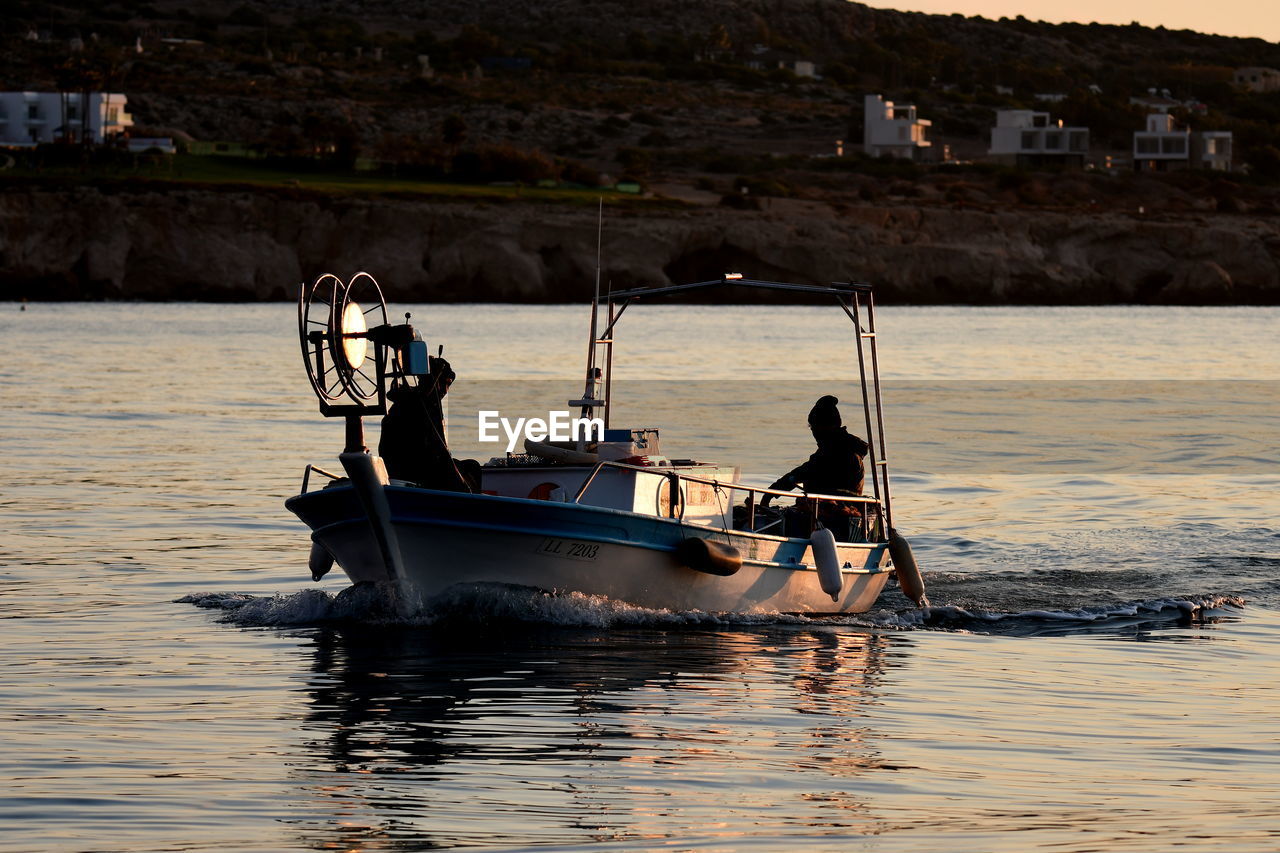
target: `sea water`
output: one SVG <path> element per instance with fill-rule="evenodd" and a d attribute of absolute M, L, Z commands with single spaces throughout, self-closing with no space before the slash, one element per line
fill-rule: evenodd
<path fill-rule="evenodd" d="M 0 850 L 33 851 L 546 849 L 1116 851 L 1266 851 L 1280 848 L 1280 553 L 1277 440 L 1280 311 L 1273 308 L 890 308 L 876 314 L 895 522 L 912 540 L 934 607 L 919 612 L 891 587 L 870 613 L 840 618 L 654 611 L 600 599 L 507 588 L 462 590 L 402 623 L 343 595 L 339 572 L 312 584 L 306 566 L 308 531 L 283 508 L 308 462 L 335 468 L 343 426 L 319 417 L 302 369 L 292 305 L 0 304 L 0 642 Z M 864 434 L 849 320 L 831 308 L 638 306 L 619 324 L 615 357 L 619 414 L 628 426 L 661 426 L 664 454 L 738 462 L 750 480 L 765 484 L 810 452 L 804 417 L 816 394 L 838 392 L 846 424 Z M 449 437 L 460 456 L 502 455 L 472 441 L 467 405 L 519 391 L 556 407 L 581 394 L 587 334 L 583 307 L 412 306 L 413 321 L 455 366 Z"/>

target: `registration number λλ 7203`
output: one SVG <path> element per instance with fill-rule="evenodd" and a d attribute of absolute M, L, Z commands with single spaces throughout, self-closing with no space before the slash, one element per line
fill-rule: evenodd
<path fill-rule="evenodd" d="M 537 549 L 537 553 L 551 556 L 584 561 L 593 561 L 597 559 L 600 546 L 596 543 L 583 542 L 569 539 L 551 538 L 544 538 Z"/>

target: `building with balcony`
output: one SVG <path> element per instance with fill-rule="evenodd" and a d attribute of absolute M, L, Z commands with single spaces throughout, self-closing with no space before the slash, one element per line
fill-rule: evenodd
<path fill-rule="evenodd" d="M 1190 168 L 1224 171 L 1231 169 L 1232 151 L 1232 133 L 1225 131 L 1194 132 L 1178 127 L 1173 117 L 1166 113 L 1154 113 L 1147 116 L 1145 131 L 1134 132 L 1133 147 L 1133 163 L 1136 171 L 1167 171 Z"/>
<path fill-rule="evenodd" d="M 1190 160 L 1190 131 L 1176 127 L 1173 117 L 1166 113 L 1155 113 L 1147 116 L 1146 129 L 1133 134 L 1133 163 L 1136 171 L 1163 171 L 1188 167 Z"/>
<path fill-rule="evenodd" d="M 133 124 L 132 117 L 126 112 L 127 96 L 117 93 L 69 93 L 47 92 L 0 92 L 0 146 L 30 146 L 58 141 L 81 142 L 83 136 L 93 143 L 100 144 L 126 131 Z"/>
<path fill-rule="evenodd" d="M 1021 166 L 1067 166 L 1082 167 L 1088 154 L 1089 146 L 1089 129 L 1085 127 L 1066 127 L 1061 120 L 1054 122 L 1048 113 L 1028 110 L 999 110 L 997 114 L 997 124 L 992 128 L 989 155 L 996 161 Z"/>
<path fill-rule="evenodd" d="M 1228 171 L 1232 170 L 1233 148 L 1233 137 L 1230 131 L 1205 131 L 1193 135 L 1192 162 L 1199 168 L 1217 171 Z"/>
<path fill-rule="evenodd" d="M 918 118 L 915 105 L 897 105 L 877 94 L 864 96 L 864 152 L 873 157 L 888 155 L 915 160 L 927 160 L 932 144 L 926 137 L 932 121 Z"/>

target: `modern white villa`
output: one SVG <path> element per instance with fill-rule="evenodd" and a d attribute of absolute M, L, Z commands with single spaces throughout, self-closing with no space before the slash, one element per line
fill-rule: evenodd
<path fill-rule="evenodd" d="M 915 105 L 897 105 L 892 101 L 886 101 L 880 94 L 864 96 L 864 152 L 873 157 L 888 155 L 915 160 L 925 160 L 933 143 L 925 137 L 932 121 L 918 118 Z"/>
<path fill-rule="evenodd" d="M 1133 133 L 1133 160 L 1136 171 L 1166 171 L 1189 168 L 1207 169 L 1223 171 L 1230 170 L 1232 159 L 1232 133 L 1227 131 L 1209 131 L 1195 132 L 1179 127 L 1169 113 L 1154 113 L 1147 116 L 1145 130 Z"/>
<path fill-rule="evenodd" d="M 77 93 L 39 92 L 0 92 L 0 146 L 30 146 L 58 141 L 82 142 L 82 135 L 98 145 L 133 125 L 132 117 L 126 112 L 127 96 L 117 93 Z"/>
<path fill-rule="evenodd" d="M 1053 122 L 1049 113 L 1029 110 L 999 110 L 997 114 L 997 124 L 992 128 L 989 155 L 997 161 L 1015 165 L 1037 166 L 1058 165 L 1083 166 L 1089 147 L 1089 129 L 1085 127 L 1066 127 L 1061 120 Z"/>

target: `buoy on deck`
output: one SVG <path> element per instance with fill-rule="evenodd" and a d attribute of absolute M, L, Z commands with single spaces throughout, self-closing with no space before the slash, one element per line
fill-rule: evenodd
<path fill-rule="evenodd" d="M 318 542 L 313 541 L 309 557 L 309 567 L 314 581 L 319 581 L 331 570 L 335 562 L 334 558 L 326 548 Z"/>
<path fill-rule="evenodd" d="M 834 536 L 827 528 L 819 528 L 812 533 L 810 540 L 814 560 L 822 590 L 830 596 L 836 602 L 843 586 L 843 579 Z"/>
<path fill-rule="evenodd" d="M 889 550 L 900 587 L 905 595 L 919 607 L 928 607 L 929 604 L 921 574 L 908 542 L 895 529 L 890 528 Z"/>
<path fill-rule="evenodd" d="M 742 557 L 740 552 L 735 546 L 690 536 L 682 541 L 675 547 L 674 556 L 680 564 L 704 573 L 720 576 L 732 576 L 742 567 Z"/>

